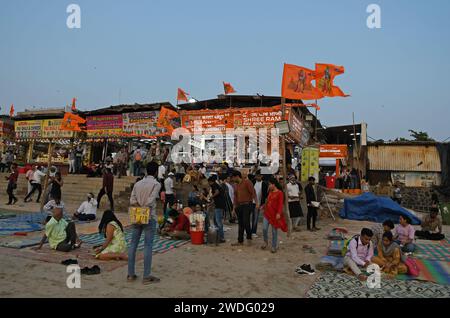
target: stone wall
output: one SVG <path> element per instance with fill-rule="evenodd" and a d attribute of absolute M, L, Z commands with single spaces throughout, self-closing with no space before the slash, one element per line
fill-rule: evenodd
<path fill-rule="evenodd" d="M 429 212 L 431 205 L 431 196 L 433 192 L 432 188 L 409 187 L 401 188 L 402 200 L 402 206 L 409 209 L 420 212 Z"/>

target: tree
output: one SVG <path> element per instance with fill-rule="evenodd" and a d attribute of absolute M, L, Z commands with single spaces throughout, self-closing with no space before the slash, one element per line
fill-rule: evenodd
<path fill-rule="evenodd" d="M 423 132 L 421 131 L 417 132 L 413 130 L 407 130 L 410 132 L 410 136 L 414 138 L 414 141 L 434 141 L 434 139 L 430 138 L 428 134 L 429 133 Z"/>

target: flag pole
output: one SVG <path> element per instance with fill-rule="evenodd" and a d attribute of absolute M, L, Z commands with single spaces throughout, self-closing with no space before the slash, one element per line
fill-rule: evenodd
<path fill-rule="evenodd" d="M 283 156 L 282 161 L 283 162 L 282 167 L 283 182 L 284 204 L 284 215 L 286 219 L 286 221 L 288 225 L 288 231 L 287 236 L 290 237 L 292 230 L 292 225 L 288 203 L 287 184 L 287 171 L 286 167 L 287 163 L 286 160 L 286 150 L 285 137 L 283 134 L 281 137 L 281 144 Z M 281 116 L 282 120 L 285 120 L 285 115 L 286 111 L 285 106 L 285 99 L 286 98 L 282 97 L 281 102 Z"/>
<path fill-rule="evenodd" d="M 317 136 L 317 124 L 318 120 L 317 115 L 318 117 L 318 112 L 317 107 L 316 108 L 315 109 L 315 138 L 316 142 L 318 141 Z M 317 102 L 317 98 L 315 101 L 316 106 L 319 106 L 318 105 Z"/>

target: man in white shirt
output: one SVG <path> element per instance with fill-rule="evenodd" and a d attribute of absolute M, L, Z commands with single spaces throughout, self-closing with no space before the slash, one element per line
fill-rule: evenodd
<path fill-rule="evenodd" d="M 40 199 L 42 192 L 42 188 L 41 184 L 42 178 L 46 176 L 46 174 L 41 171 L 39 167 L 36 167 L 36 169 L 33 174 L 32 177 L 31 181 L 32 189 L 27 195 L 24 199 L 24 202 L 28 202 L 32 201 L 30 199 L 33 194 L 37 189 L 38 191 L 38 196 L 36 202 L 38 203 Z"/>
<path fill-rule="evenodd" d="M 27 190 L 27 194 L 31 192 L 33 187 L 32 188 L 31 180 L 32 182 L 34 172 L 37 170 L 37 166 L 34 166 L 34 167 L 28 170 L 25 175 L 27 182 L 27 186 L 28 186 Z"/>
<path fill-rule="evenodd" d="M 256 205 L 254 206 L 259 206 L 259 208 L 254 210 L 252 214 L 252 236 L 257 237 L 256 233 L 257 231 L 257 227 L 259 219 L 260 212 L 262 212 L 263 205 L 264 205 L 268 195 L 268 185 L 262 178 L 261 170 L 256 170 L 255 175 L 254 186 L 256 194 L 257 199 L 252 202 Z"/>
<path fill-rule="evenodd" d="M 292 222 L 293 229 L 297 231 L 299 230 L 298 225 L 303 214 L 300 201 L 301 201 L 302 197 L 301 195 L 302 191 L 301 185 L 297 181 L 295 176 L 291 174 L 288 185 L 287 183 L 288 199 L 289 211 Z"/>
<path fill-rule="evenodd" d="M 96 219 L 97 205 L 97 201 L 93 193 L 89 193 L 87 196 L 87 200 L 83 202 L 80 206 L 77 211 L 73 216 L 77 219 L 81 221 L 91 221 Z"/>
<path fill-rule="evenodd" d="M 158 171 L 158 181 L 160 182 L 164 182 L 166 171 L 166 169 L 164 165 L 162 163 L 160 166 L 159 164 Z"/>
<path fill-rule="evenodd" d="M 174 186 L 174 181 L 175 177 L 173 173 L 171 172 L 170 172 L 164 182 L 165 194 L 164 214 L 167 218 L 167 214 L 170 207 L 174 203 L 175 199 Z"/>
<path fill-rule="evenodd" d="M 230 181 L 230 176 L 227 176 L 225 183 L 228 188 L 228 192 L 233 206 L 232 207 L 231 213 L 229 217 L 229 222 L 231 223 L 235 223 L 235 220 L 233 216 L 234 208 L 234 198 L 235 200 L 234 192 L 234 188 L 231 184 Z"/>
<path fill-rule="evenodd" d="M 143 284 L 158 283 L 160 279 L 151 275 L 153 240 L 156 230 L 156 221 L 157 217 L 156 210 L 156 202 L 161 186 L 155 178 L 158 172 L 158 165 L 154 162 L 150 162 L 147 166 L 147 177 L 138 182 L 134 185 L 130 199 L 130 205 L 140 207 L 150 207 L 151 218 L 148 224 L 132 224 L 132 235 L 130 247 L 128 251 L 128 281 L 133 281 L 137 279 L 135 272 L 135 265 L 136 253 L 142 232 L 144 232 L 144 263 Z"/>

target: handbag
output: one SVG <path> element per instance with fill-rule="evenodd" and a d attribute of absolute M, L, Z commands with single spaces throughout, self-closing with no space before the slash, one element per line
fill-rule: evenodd
<path fill-rule="evenodd" d="M 149 223 L 151 214 L 151 209 L 148 207 L 129 207 L 129 212 L 130 222 L 133 224 L 143 225 Z"/>
<path fill-rule="evenodd" d="M 405 266 L 406 265 L 408 269 L 408 273 L 412 276 L 416 277 L 419 276 L 420 272 L 420 268 L 418 266 L 416 262 L 413 258 L 408 257 L 405 262 Z"/>
<path fill-rule="evenodd" d="M 129 215 L 131 224 L 144 225 L 149 223 L 151 216 L 151 208 L 149 207 L 137 207 L 131 206 L 133 207 L 129 207 Z M 153 193 L 155 186 L 153 186 L 152 191 L 151 189 L 150 195 Z"/>

